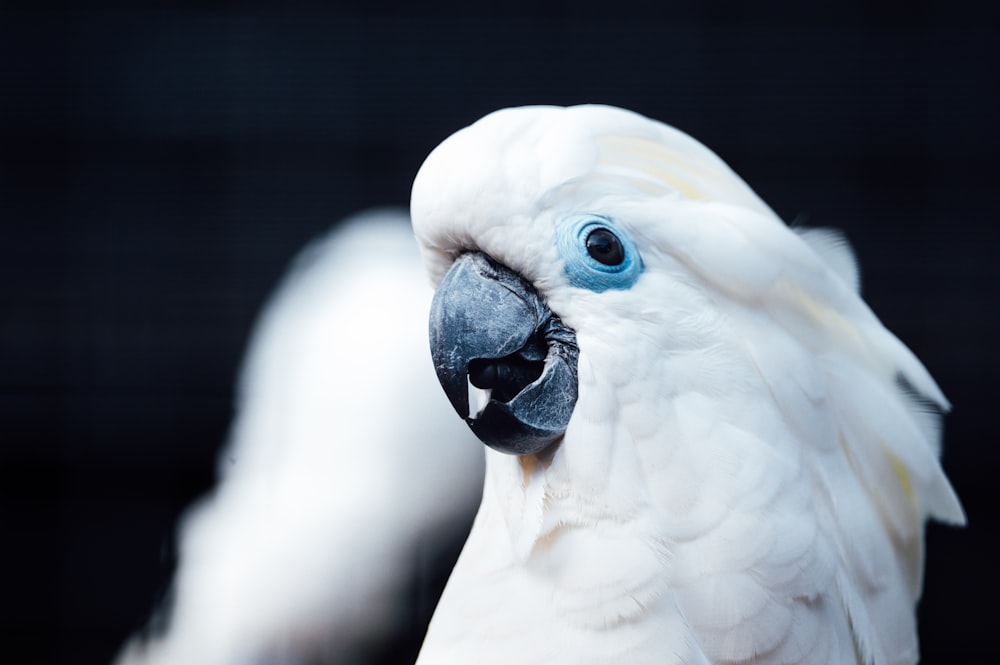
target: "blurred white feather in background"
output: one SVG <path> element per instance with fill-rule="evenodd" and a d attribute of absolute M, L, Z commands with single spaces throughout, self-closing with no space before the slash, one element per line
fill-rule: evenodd
<path fill-rule="evenodd" d="M 404 588 L 419 558 L 420 539 L 433 537 L 450 523 L 467 527 L 482 491 L 483 448 L 452 410 L 436 380 L 427 348 L 427 314 L 432 291 L 424 274 L 406 213 L 398 210 L 373 210 L 351 218 L 301 252 L 260 318 L 243 365 L 236 415 L 228 443 L 220 455 L 219 483 L 215 490 L 187 513 L 178 531 L 179 561 L 170 603 L 161 610 L 165 633 L 148 638 L 134 637 L 117 658 L 121 665 L 164 663 L 232 665 L 263 661 L 289 663 L 335 658 L 341 663 L 370 641 L 390 636 L 400 619 Z"/>

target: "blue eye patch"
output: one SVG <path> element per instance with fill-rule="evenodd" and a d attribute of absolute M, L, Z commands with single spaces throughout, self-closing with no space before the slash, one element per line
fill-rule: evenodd
<path fill-rule="evenodd" d="M 608 217 L 592 214 L 579 214 L 567 218 L 557 226 L 556 235 L 558 250 L 564 261 L 566 272 L 572 285 L 599 293 L 611 289 L 628 289 L 635 283 L 643 269 L 641 258 L 631 239 L 615 226 Z"/>

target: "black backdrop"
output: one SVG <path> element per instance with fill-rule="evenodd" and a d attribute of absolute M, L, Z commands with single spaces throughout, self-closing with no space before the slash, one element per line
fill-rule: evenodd
<path fill-rule="evenodd" d="M 518 104 L 601 102 L 624 106 L 678 126 L 717 150 L 785 219 L 844 228 L 861 258 L 865 296 L 879 315 L 923 359 L 956 406 L 947 423 L 945 463 L 971 518 L 967 531 L 931 525 L 922 632 L 925 663 L 992 662 L 998 588 L 993 551 L 996 517 L 995 378 L 998 365 L 996 158 L 998 139 L 998 10 L 963 1 L 848 3 L 787 10 L 754 3 L 660 3 L 652 14 L 624 2 L 504 2 L 472 9 L 460 1 L 400 11 L 393 4 L 245 6 L 231 3 L 136 5 L 107 3 L 74 9 L 44 4 L 0 5 L 0 303 L 0 395 L 3 593 L 0 653 L 33 647 L 33 662 L 107 663 L 128 632 L 140 625 L 170 576 L 173 527 L 182 508 L 212 484 L 215 452 L 226 435 L 238 362 L 257 309 L 298 247 L 345 215 L 373 205 L 406 204 L 412 175 L 428 151 L 449 133 L 496 108 Z"/>

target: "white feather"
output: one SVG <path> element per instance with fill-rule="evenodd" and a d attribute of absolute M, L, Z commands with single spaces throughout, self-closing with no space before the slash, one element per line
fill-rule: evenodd
<path fill-rule="evenodd" d="M 812 228 L 796 227 L 795 231 L 852 290 L 860 293 L 860 268 L 848 241 L 842 232 L 836 229 L 824 228 Z"/>
<path fill-rule="evenodd" d="M 134 639 L 118 659 L 120 663 L 231 665 L 262 661 L 305 662 L 331 651 L 343 658 L 357 645 L 388 633 L 397 620 L 399 586 L 406 582 L 422 537 L 436 526 L 472 513 L 483 481 L 481 446 L 452 412 L 437 383 L 426 346 L 426 315 L 431 291 L 420 275 L 418 255 L 403 212 L 377 211 L 355 218 L 304 250 L 265 311 L 255 331 L 241 377 L 238 413 L 228 446 L 220 457 L 221 484 L 185 516 L 180 532 L 180 559 L 165 634 L 149 642 Z"/>

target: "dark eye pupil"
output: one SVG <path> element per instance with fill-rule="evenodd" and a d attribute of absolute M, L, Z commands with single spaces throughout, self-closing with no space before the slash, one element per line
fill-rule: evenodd
<path fill-rule="evenodd" d="M 589 233 L 586 239 L 586 246 L 588 254 L 597 261 L 605 265 L 614 266 L 621 264 L 625 260 L 624 249 L 620 241 L 612 232 L 604 228 L 598 228 Z"/>

